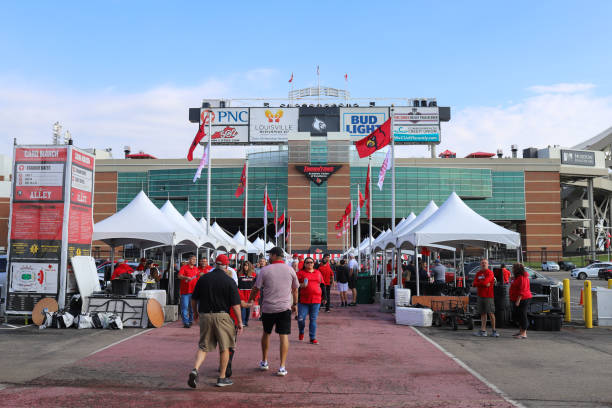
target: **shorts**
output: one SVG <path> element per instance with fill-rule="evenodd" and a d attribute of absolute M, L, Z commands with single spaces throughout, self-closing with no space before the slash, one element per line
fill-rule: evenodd
<path fill-rule="evenodd" d="M 338 282 L 338 291 L 340 292 L 344 292 L 348 291 L 348 283 L 349 282 L 345 283 Z"/>
<path fill-rule="evenodd" d="M 492 298 L 488 298 L 478 297 L 477 302 L 478 310 L 480 314 L 496 313 L 495 312 L 495 308 L 494 299 Z"/>
<path fill-rule="evenodd" d="M 236 329 L 233 321 L 228 313 L 220 312 L 222 313 L 206 313 L 200 314 L 200 337 L 198 345 L 201 350 L 205 352 L 212 352 L 219 344 L 219 350 L 223 351 L 231 348 L 235 348 Z"/>
<path fill-rule="evenodd" d="M 287 310 L 282 312 L 276 313 L 262 313 L 262 321 L 264 332 L 268 334 L 272 334 L 272 329 L 275 325 L 275 330 L 277 334 L 284 335 L 289 335 L 291 332 L 291 310 Z"/>
<path fill-rule="evenodd" d="M 356 276 L 351 276 L 353 277 L 349 277 L 348 281 L 348 285 L 349 289 L 355 289 L 357 285 L 357 280 Z"/>

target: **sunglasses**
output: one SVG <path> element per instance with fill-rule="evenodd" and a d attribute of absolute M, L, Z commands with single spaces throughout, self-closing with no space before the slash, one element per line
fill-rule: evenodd
<path fill-rule="evenodd" d="M 306 261 L 305 264 L 312 264 L 315 262 L 310 261 Z"/>

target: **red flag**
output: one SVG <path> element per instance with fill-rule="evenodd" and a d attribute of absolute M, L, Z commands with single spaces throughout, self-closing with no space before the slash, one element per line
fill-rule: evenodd
<path fill-rule="evenodd" d="M 346 72 L 344 76 L 346 82 L 347 80 L 348 82 L 348 75 Z"/>
<path fill-rule="evenodd" d="M 339 220 L 335 226 L 336 231 L 337 230 L 341 230 L 343 225 L 343 222 L 344 218 L 343 218 Z"/>
<path fill-rule="evenodd" d="M 243 219 L 245 216 L 245 211 L 246 201 L 246 197 L 243 201 L 242 213 Z"/>
<path fill-rule="evenodd" d="M 274 208 L 268 194 L 267 193 L 267 189 L 264 195 L 264 199 L 263 202 L 267 210 L 267 212 L 274 212 Z"/>
<path fill-rule="evenodd" d="M 288 242 L 290 234 L 291 220 L 290 216 L 289 218 L 287 218 L 286 233 L 286 238 L 285 236 L 286 242 Z"/>
<path fill-rule="evenodd" d="M 240 182 L 235 192 L 235 196 L 236 198 L 240 197 L 243 193 L 245 188 L 246 182 L 246 170 L 247 172 L 246 166 L 246 162 L 243 167 L 242 174 L 240 178 Z"/>
<path fill-rule="evenodd" d="M 188 152 L 187 159 L 190 161 L 194 160 L 193 159 L 193 153 L 195 149 L 199 143 L 205 135 L 204 127 L 205 123 L 203 122 L 200 126 L 198 131 L 194 139 L 193 140 Z"/>
<path fill-rule="evenodd" d="M 370 216 L 370 165 L 369 163 L 366 181 L 365 194 L 366 212 L 368 219 Z"/>
<path fill-rule="evenodd" d="M 278 222 L 279 225 L 283 224 L 285 215 L 284 214 L 284 213 L 279 217 Z"/>
<path fill-rule="evenodd" d="M 359 206 L 360 208 L 363 207 L 364 203 L 365 203 L 365 199 L 362 193 L 361 192 L 360 190 L 359 192 Z"/>
<path fill-rule="evenodd" d="M 369 135 L 357 141 L 355 145 L 360 158 L 367 157 L 390 143 L 391 139 L 391 134 L 390 125 L 391 119 L 389 119 Z"/>
<path fill-rule="evenodd" d="M 352 210 L 351 202 L 349 202 L 349 203 L 345 209 L 345 216 L 349 216 L 351 214 Z"/>
<path fill-rule="evenodd" d="M 291 83 L 293 80 L 293 71 L 291 75 L 291 76 L 288 82 Z"/>

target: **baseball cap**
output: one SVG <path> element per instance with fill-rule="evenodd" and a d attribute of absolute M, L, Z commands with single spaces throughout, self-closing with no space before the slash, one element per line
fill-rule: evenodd
<path fill-rule="evenodd" d="M 435 259 L 434 263 L 440 263 L 440 260 L 439 259 Z"/>
<path fill-rule="evenodd" d="M 229 260 L 227 256 L 223 254 L 221 254 L 217 256 L 215 260 L 215 263 L 227 266 L 228 264 L 229 266 Z"/>
<path fill-rule="evenodd" d="M 267 252 L 271 255 L 282 257 L 284 256 L 284 251 L 279 247 L 273 247 Z"/>

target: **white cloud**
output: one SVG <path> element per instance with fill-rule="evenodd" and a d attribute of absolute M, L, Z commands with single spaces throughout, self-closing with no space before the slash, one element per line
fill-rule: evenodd
<path fill-rule="evenodd" d="M 539 85 L 530 87 L 527 89 L 537 94 L 558 93 L 571 93 L 584 92 L 595 88 L 595 85 L 591 83 L 558 83 L 560 84 L 546 85 Z"/>
<path fill-rule="evenodd" d="M 612 96 L 597 96 L 584 92 L 567 93 L 551 91 L 530 97 L 508 106 L 473 106 L 452 112 L 452 118 L 450 122 L 442 124 L 442 143 L 438 148 L 439 152 L 446 149 L 457 152 L 458 157 L 463 157 L 473 151 L 485 151 L 495 153 L 498 148 L 503 149 L 505 155 L 509 155 L 511 144 L 518 144 L 520 158 L 522 149 L 529 147 L 543 147 L 550 145 L 573 146 L 599 133 L 612 125 Z M 572 84 L 560 84 L 556 89 L 570 89 Z"/>

